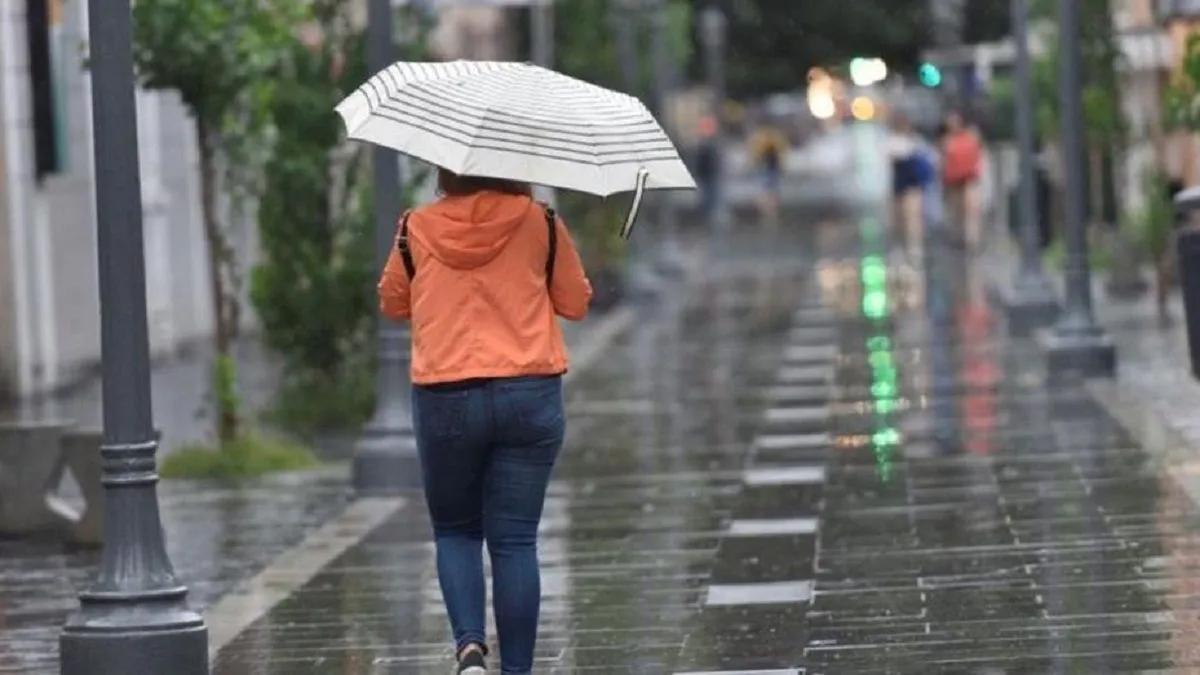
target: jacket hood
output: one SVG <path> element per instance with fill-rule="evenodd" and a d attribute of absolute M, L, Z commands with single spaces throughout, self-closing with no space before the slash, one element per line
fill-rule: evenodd
<path fill-rule="evenodd" d="M 470 195 L 445 197 L 412 213 L 410 226 L 411 236 L 443 264 L 456 269 L 472 269 L 485 265 L 496 257 L 506 246 L 519 226 L 524 222 L 534 204 L 530 197 L 490 191 L 481 191 Z"/>

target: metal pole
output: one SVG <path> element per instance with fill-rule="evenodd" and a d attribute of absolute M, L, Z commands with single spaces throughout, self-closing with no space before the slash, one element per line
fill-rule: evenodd
<path fill-rule="evenodd" d="M 533 62 L 546 68 L 553 68 L 555 51 L 554 16 L 553 0 L 539 0 L 530 6 L 531 16 L 531 54 Z"/>
<path fill-rule="evenodd" d="M 650 0 L 650 7 L 652 27 L 651 54 L 653 78 L 653 93 L 651 98 L 654 111 L 668 136 L 674 135 L 668 108 L 668 103 L 677 86 L 675 67 L 669 47 L 669 20 L 666 0 Z M 659 268 L 668 273 L 682 272 L 684 265 L 678 239 L 677 213 L 671 193 L 663 193 L 655 196 L 658 243 L 657 248 Z"/>
<path fill-rule="evenodd" d="M 1012 291 L 1006 302 L 1010 325 L 1017 332 L 1022 332 L 1051 323 L 1058 311 L 1057 300 L 1052 286 L 1043 269 L 1039 241 L 1038 209 L 1034 167 L 1035 162 L 1033 114 L 1033 92 L 1028 37 L 1028 0 L 1011 0 L 1011 11 L 1014 41 L 1016 46 L 1015 73 L 1016 84 L 1015 98 L 1016 127 L 1019 156 L 1019 178 L 1017 212 L 1020 240 L 1020 260 Z"/>
<path fill-rule="evenodd" d="M 609 6 L 609 19 L 614 35 L 622 86 L 627 94 L 639 96 L 639 62 L 634 31 L 634 17 L 638 10 L 632 6 L 631 0 L 618 0 Z"/>
<path fill-rule="evenodd" d="M 152 418 L 143 239 L 129 0 L 93 1 L 89 17 L 96 192 L 101 333 L 104 438 L 101 449 L 105 498 L 105 543 L 97 576 L 80 595 L 81 609 L 68 618 L 60 635 L 61 671 L 65 675 L 96 675 L 140 673 L 208 674 L 207 629 L 200 615 L 186 607 L 187 588 L 177 581 L 165 548 L 157 497 L 156 453 L 158 442 Z"/>
<path fill-rule="evenodd" d="M 1081 92 L 1082 78 L 1079 8 L 1079 0 L 1058 0 L 1060 60 L 1059 88 L 1061 124 L 1061 149 L 1065 180 L 1064 211 L 1067 252 L 1065 269 L 1066 303 L 1064 311 L 1046 345 L 1052 370 L 1072 370 L 1090 374 L 1111 374 L 1115 368 L 1115 349 L 1101 327 L 1096 323 L 1093 315 L 1085 215 L 1084 172 L 1086 168 Z"/>
<path fill-rule="evenodd" d="M 353 470 L 354 488 L 359 495 L 386 494 L 419 487 L 420 473 L 414 434 L 410 417 L 407 387 L 410 341 L 408 328 L 379 316 L 377 336 L 376 410 L 356 446 Z M 373 152 L 373 187 L 376 235 L 376 269 L 382 269 L 390 253 L 400 209 L 399 194 L 401 190 L 398 157 L 393 151 L 375 145 Z M 389 0 L 371 0 L 368 9 L 368 64 L 372 72 L 377 72 L 392 64 L 394 55 L 392 8 Z"/>
<path fill-rule="evenodd" d="M 555 20 L 553 0 L 535 0 L 530 6 L 530 56 L 533 63 L 548 69 L 553 69 L 555 60 Z M 538 185 L 534 187 L 534 197 L 552 206 L 557 207 L 556 193 L 553 188 Z"/>
<path fill-rule="evenodd" d="M 722 122 L 722 110 L 726 96 L 725 57 L 725 48 L 727 20 L 720 8 L 714 5 L 708 5 L 701 13 L 701 35 L 704 45 L 706 78 L 713 98 L 711 111 L 717 124 L 717 132 L 712 141 L 715 145 L 714 175 L 715 213 L 712 225 L 719 233 L 728 223 L 729 215 L 725 195 L 724 158 L 724 130 Z"/>

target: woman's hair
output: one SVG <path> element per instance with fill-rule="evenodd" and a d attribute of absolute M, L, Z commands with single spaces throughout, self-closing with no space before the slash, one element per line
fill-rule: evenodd
<path fill-rule="evenodd" d="M 437 182 L 439 191 L 448 196 L 463 196 L 482 191 L 494 191 L 508 194 L 528 196 L 532 194 L 531 186 L 527 183 L 504 179 L 488 177 L 460 175 L 443 168 L 439 168 Z"/>

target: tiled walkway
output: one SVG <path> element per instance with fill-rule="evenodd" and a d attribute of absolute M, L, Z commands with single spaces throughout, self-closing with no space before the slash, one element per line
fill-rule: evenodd
<path fill-rule="evenodd" d="M 691 673 L 1046 672 L 1200 671 L 1195 542 L 1200 513 L 1157 461 L 1142 451 L 1073 380 L 1047 381 L 1033 343 L 1009 340 L 977 281 L 954 252 L 936 249 L 927 268 L 887 267 L 869 245 L 849 248 L 826 243 L 816 264 L 763 257 L 757 263 L 731 262 L 726 274 L 694 289 L 683 307 L 649 307 L 603 361 L 569 387 L 572 433 L 548 502 L 542 549 L 546 595 L 536 672 Z M 217 674 L 448 673 L 450 654 L 423 509 L 409 507 L 350 550 L 219 653 Z M 810 241 L 777 250 L 814 250 Z"/>
<path fill-rule="evenodd" d="M 321 471 L 272 476 L 229 487 L 201 481 L 164 481 L 160 486 L 162 520 L 168 536 L 168 549 L 178 575 L 189 587 L 189 601 L 197 608 L 207 608 L 241 580 L 252 575 L 304 538 L 305 534 L 340 512 L 346 506 L 348 471 L 332 467 Z M 39 540 L 0 538 L 0 673 L 43 674 L 58 673 L 58 638 L 67 615 L 78 608 L 77 590 L 85 584 L 99 562 L 100 551 L 63 545 L 55 538 Z"/>
<path fill-rule="evenodd" d="M 825 489 L 814 595 L 806 624 L 807 647 L 802 662 L 810 672 L 1032 673 L 1199 672 L 1200 654 L 1197 648 L 1196 534 L 1200 516 L 1165 467 L 1140 449 L 1087 394 L 1081 383 L 1062 379 L 1047 383 L 1041 357 L 1030 342 L 1007 341 L 1000 317 L 983 299 L 981 289 L 956 255 L 941 255 L 920 276 L 926 291 L 922 303 L 878 320 L 843 320 L 838 336 L 842 356 L 836 387 L 835 448 Z"/>
<path fill-rule="evenodd" d="M 602 360 L 568 387 L 569 440 L 548 497 L 541 548 L 544 596 L 536 672 L 658 673 L 707 669 L 726 661 L 775 662 L 769 653 L 755 653 L 755 644 L 783 614 L 792 618 L 779 626 L 795 630 L 810 592 L 817 492 L 823 475 L 821 464 L 798 463 L 786 470 L 765 471 L 780 452 L 764 450 L 759 462 L 746 462 L 775 384 L 795 305 L 803 298 L 819 303 L 819 291 L 795 254 L 804 242 L 793 241 L 774 262 L 758 255 L 730 263 L 729 273 L 681 293 L 689 300 L 651 305 Z M 420 506 L 401 511 L 220 652 L 213 672 L 225 675 L 260 673 L 443 673 L 451 665 L 446 621 L 434 575 L 427 519 Z M 803 643 L 795 637 L 775 656 L 789 662 L 799 658 Z M 740 635 L 725 631 L 740 613 L 747 623 Z"/>
<path fill-rule="evenodd" d="M 541 548 L 544 600 L 536 673 L 759 674 L 838 673 L 1023 673 L 1200 672 L 1199 512 L 1175 476 L 1181 466 L 1142 450 L 1076 380 L 1048 380 L 1033 342 L 1011 339 L 986 298 L 978 270 L 968 270 L 959 252 L 934 244 L 920 267 L 888 259 L 878 217 L 866 212 L 830 227 L 807 222 L 769 237 L 743 227 L 697 282 L 640 309 L 607 350 L 568 386 L 569 438 L 548 497 Z M 413 499 L 219 650 L 215 675 L 380 675 L 451 672 L 448 629 L 436 582 L 428 521 L 418 498 Z M 47 637 L 72 594 L 26 593 L 0 579 L 0 604 L 15 598 L 24 613 L 0 610 L 0 671 L 13 662 L 53 672 Z M 276 552 L 285 538 L 261 518 L 253 503 L 228 505 L 228 517 L 252 524 L 230 547 L 243 552 L 264 536 Z M 172 549 L 184 577 L 205 598 L 224 590 L 201 581 L 223 561 L 214 543 L 195 558 Z M 328 493 L 315 503 L 298 499 L 295 526 L 323 514 Z M 34 639 L 23 633 L 37 612 L 56 614 Z M 76 578 L 85 560 L 74 560 L 47 578 Z M 168 529 L 179 525 L 166 498 Z M 42 564 L 32 555 L 19 568 Z"/>

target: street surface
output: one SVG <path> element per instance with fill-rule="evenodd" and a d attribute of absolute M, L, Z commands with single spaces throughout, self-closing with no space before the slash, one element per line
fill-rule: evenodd
<path fill-rule="evenodd" d="M 776 231 L 737 223 L 696 274 L 665 283 L 657 300 L 631 304 L 636 315 L 567 389 L 569 433 L 545 509 L 541 546 L 544 599 L 535 673 L 1107 673 L 1200 671 L 1196 533 L 1200 514 L 1172 468 L 1123 430 L 1082 381 L 1048 378 L 1032 340 L 1009 338 L 978 265 L 934 238 L 925 261 L 907 261 L 889 251 L 885 210 L 876 199 L 831 216 L 823 209 L 792 208 Z M 215 675 L 450 673 L 452 654 L 435 575 L 429 524 L 418 495 L 257 616 L 214 655 Z M 279 486 L 287 516 L 266 487 L 243 500 L 214 490 L 241 573 L 211 574 L 223 557 L 194 555 L 178 535 L 191 519 L 171 510 L 172 498 L 199 505 L 203 486 L 169 499 L 164 513 L 172 555 L 201 607 L 232 588 L 343 506 L 344 491 Z M 54 638 L 84 566 L 95 559 L 36 545 L 0 543 L 0 672 L 54 673 Z M 885 173 L 867 129 L 843 135 L 856 159 L 839 181 L 876 195 Z"/>

